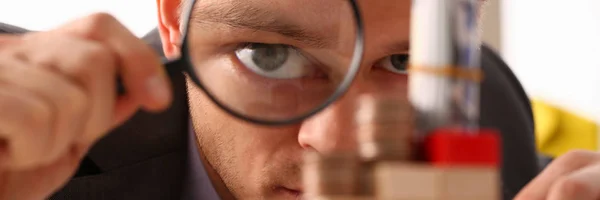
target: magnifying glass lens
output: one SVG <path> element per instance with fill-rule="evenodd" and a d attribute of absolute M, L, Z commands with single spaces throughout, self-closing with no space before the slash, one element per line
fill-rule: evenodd
<path fill-rule="evenodd" d="M 264 0 L 258 1 L 249 0 L 241 1 L 209 1 L 197 0 L 191 10 L 185 43 L 189 60 L 193 68 L 191 77 L 204 92 L 217 103 L 232 114 L 259 121 L 283 121 L 306 115 L 323 106 L 334 97 L 344 83 L 353 78 L 357 67 L 356 60 L 357 22 L 352 1 L 339 0 L 321 1 Z"/>

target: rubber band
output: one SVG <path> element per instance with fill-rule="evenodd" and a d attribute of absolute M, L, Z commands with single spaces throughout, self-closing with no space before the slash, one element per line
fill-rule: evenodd
<path fill-rule="evenodd" d="M 407 70 L 408 70 L 409 74 L 412 72 L 416 72 L 425 73 L 460 79 L 467 80 L 479 83 L 483 80 L 483 73 L 481 68 L 476 68 L 454 67 L 421 67 L 409 66 Z"/>

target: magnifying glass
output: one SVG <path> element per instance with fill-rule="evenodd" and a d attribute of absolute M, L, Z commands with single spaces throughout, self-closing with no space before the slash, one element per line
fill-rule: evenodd
<path fill-rule="evenodd" d="M 217 105 L 231 115 L 253 123 L 269 125 L 281 125 L 299 122 L 317 113 L 339 98 L 346 91 L 358 72 L 362 57 L 364 44 L 362 21 L 356 0 L 331 0 L 314 2 L 272 0 L 273 2 L 246 0 L 242 3 L 222 9 L 218 4 L 235 4 L 235 1 L 224 1 L 188 0 L 182 8 L 181 26 L 183 35 L 180 59 L 166 63 L 167 70 L 171 73 L 185 72 L 192 81 Z"/>

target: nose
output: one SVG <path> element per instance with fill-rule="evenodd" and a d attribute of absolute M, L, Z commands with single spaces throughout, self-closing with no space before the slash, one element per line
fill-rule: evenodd
<path fill-rule="evenodd" d="M 406 98 L 408 81 L 407 76 L 394 76 L 369 68 L 365 68 L 358 75 L 349 89 L 340 99 L 316 115 L 303 122 L 298 133 L 298 141 L 301 147 L 311 150 L 314 150 L 322 154 L 329 154 L 337 152 L 345 152 L 354 150 L 358 150 L 358 145 L 357 136 L 360 124 L 357 123 L 356 117 L 359 112 L 360 107 L 359 100 L 362 95 L 374 96 L 401 97 Z"/>
<path fill-rule="evenodd" d="M 359 124 L 357 124 L 356 119 L 359 107 L 359 97 L 363 95 L 374 95 L 384 93 L 399 93 L 399 95 L 405 95 L 406 82 L 407 81 L 394 81 L 396 84 L 383 84 L 379 77 L 371 78 L 373 76 L 358 76 L 350 88 L 343 97 L 313 117 L 303 122 L 300 128 L 298 136 L 298 142 L 303 148 L 316 151 L 323 154 L 327 154 L 357 150 L 357 134 Z M 388 86 L 382 89 L 382 85 Z M 363 73 L 368 75 L 368 72 Z"/>
<path fill-rule="evenodd" d="M 298 136 L 298 141 L 301 146 L 306 149 L 315 150 L 320 153 L 325 154 L 329 154 L 342 151 L 354 150 L 357 147 L 355 133 L 354 115 L 356 108 L 356 103 L 353 101 L 359 93 L 352 87 L 342 98 L 302 124 Z"/>

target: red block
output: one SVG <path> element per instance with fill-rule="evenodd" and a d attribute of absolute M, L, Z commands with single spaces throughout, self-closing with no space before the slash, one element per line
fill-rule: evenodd
<path fill-rule="evenodd" d="M 501 141 L 500 136 L 497 131 L 489 129 L 479 129 L 476 134 L 472 133 L 468 133 L 464 130 L 447 128 L 448 129 L 440 129 L 427 136 L 424 143 L 425 156 L 430 163 L 434 165 L 443 166 L 466 165 L 498 167 L 501 161 Z"/>

